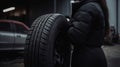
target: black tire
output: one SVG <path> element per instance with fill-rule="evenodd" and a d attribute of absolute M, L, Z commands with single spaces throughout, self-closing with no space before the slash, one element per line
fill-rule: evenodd
<path fill-rule="evenodd" d="M 70 46 L 68 41 L 67 40 L 66 33 L 65 33 L 69 26 L 67 21 L 65 17 L 59 14 L 47 14 L 42 16 L 41 16 L 36 19 L 32 25 L 28 35 L 27 37 L 25 51 L 25 56 L 24 61 L 25 67 L 69 67 L 70 57 Z"/>

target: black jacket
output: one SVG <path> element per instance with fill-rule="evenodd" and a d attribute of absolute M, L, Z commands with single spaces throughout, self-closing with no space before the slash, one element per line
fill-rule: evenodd
<path fill-rule="evenodd" d="M 73 44 L 73 45 L 78 46 L 89 46 L 98 47 L 102 45 L 104 40 L 104 30 L 105 22 L 103 12 L 99 4 L 99 3 L 96 2 L 96 0 L 94 0 L 91 2 L 90 2 L 91 0 L 86 1 L 88 2 L 80 2 L 82 3 L 78 6 L 75 7 L 78 7 L 74 10 L 73 11 L 73 15 L 72 19 L 71 23 L 72 21 L 72 26 L 69 28 L 68 33 L 69 38 Z"/>

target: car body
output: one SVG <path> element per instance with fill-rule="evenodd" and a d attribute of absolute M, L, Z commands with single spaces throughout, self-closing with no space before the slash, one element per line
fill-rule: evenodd
<path fill-rule="evenodd" d="M 19 51 L 24 50 L 25 42 L 27 36 L 27 32 L 29 29 L 30 28 L 23 23 L 18 21 L 12 20 L 6 20 L 2 19 L 4 20 L 0 20 L 0 52 L 7 51 L 12 51 L 10 50 L 15 51 Z"/>

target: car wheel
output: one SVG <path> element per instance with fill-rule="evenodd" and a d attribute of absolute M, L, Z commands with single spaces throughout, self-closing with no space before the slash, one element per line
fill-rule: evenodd
<path fill-rule="evenodd" d="M 27 37 L 25 51 L 25 57 L 24 59 L 25 67 L 69 67 L 70 63 L 70 57 L 71 51 L 69 43 L 67 39 L 66 32 L 69 27 L 69 25 L 66 19 L 63 15 L 59 14 L 48 14 L 41 16 L 36 19 L 32 25 L 28 35 Z"/>

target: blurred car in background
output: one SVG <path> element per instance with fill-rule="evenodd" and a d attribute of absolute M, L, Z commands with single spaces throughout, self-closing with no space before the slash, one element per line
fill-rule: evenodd
<path fill-rule="evenodd" d="M 27 35 L 27 33 L 29 29 L 30 28 L 23 23 L 18 21 L 10 20 L 0 20 L 0 52 L 11 51 L 23 51 L 24 50 L 25 42 Z"/>
<path fill-rule="evenodd" d="M 112 43 L 118 43 L 119 37 L 119 36 L 114 26 L 110 26 L 110 31 L 109 35 L 105 37 L 105 41 L 104 39 L 105 44 L 112 45 L 114 44 Z"/>
<path fill-rule="evenodd" d="M 109 27 L 111 28 L 112 40 L 113 43 L 118 43 L 119 39 L 119 35 L 116 30 L 114 26 Z"/>

